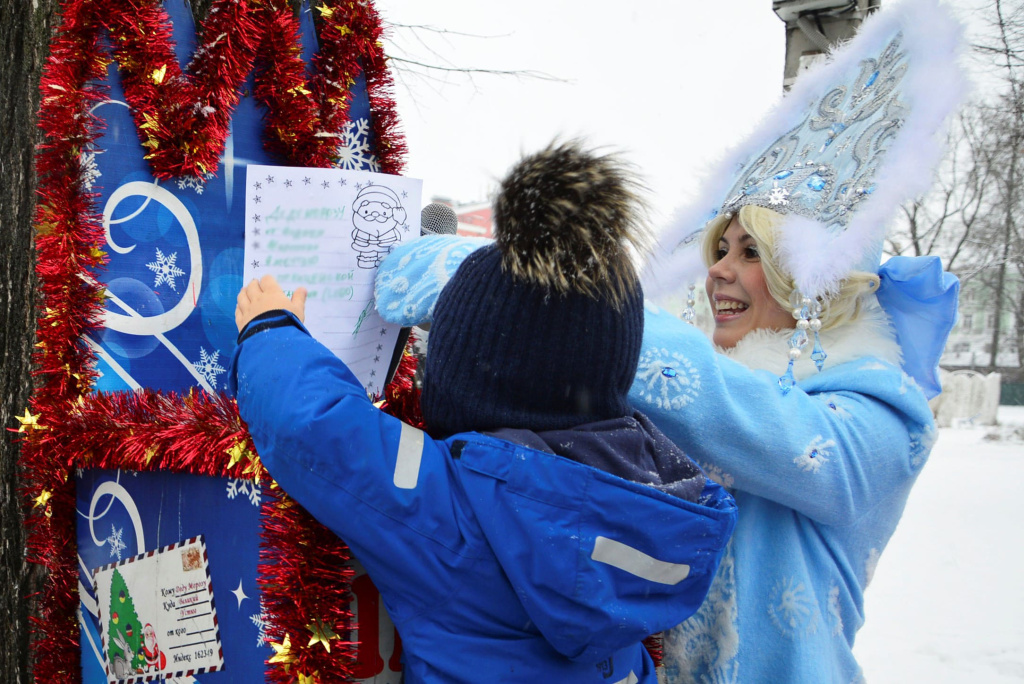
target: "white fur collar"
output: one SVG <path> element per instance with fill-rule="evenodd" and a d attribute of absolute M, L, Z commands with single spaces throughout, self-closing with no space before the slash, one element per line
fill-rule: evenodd
<path fill-rule="evenodd" d="M 827 355 L 823 370 L 863 357 L 872 356 L 900 366 L 902 361 L 902 353 L 887 317 L 872 295 L 870 305 L 863 310 L 859 318 L 838 328 L 820 333 L 821 344 Z M 781 376 L 786 370 L 788 363 L 788 342 L 793 332 L 761 329 L 747 334 L 731 349 L 718 349 L 719 352 L 752 369 L 769 371 Z M 812 346 L 808 345 L 800 359 L 794 365 L 794 376 L 799 381 L 816 374 L 818 370 L 810 356 Z"/>

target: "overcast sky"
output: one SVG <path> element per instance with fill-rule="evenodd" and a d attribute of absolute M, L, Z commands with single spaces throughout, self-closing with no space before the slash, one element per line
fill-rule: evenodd
<path fill-rule="evenodd" d="M 464 203 L 488 199 L 497 181 L 522 153 L 537 150 L 556 136 L 584 136 L 595 144 L 619 149 L 638 166 L 650 188 L 655 221 L 664 221 L 693 191 L 704 169 L 746 134 L 780 96 L 785 46 L 785 26 L 773 12 L 771 0 L 636 0 L 630 3 L 601 0 L 519 0 L 515 2 L 377 0 L 376 5 L 386 23 L 433 26 L 453 33 L 442 35 L 423 29 L 395 28 L 385 49 L 392 55 L 451 67 L 543 72 L 561 81 L 522 77 L 433 73 L 425 78 L 396 61 L 397 101 L 410 152 L 406 174 L 424 180 L 424 203 L 436 194 Z M 976 0 L 955 0 L 958 8 Z"/>
<path fill-rule="evenodd" d="M 784 25 L 772 12 L 770 0 L 639 0 L 631 4 L 591 0 L 522 0 L 513 3 L 454 0 L 427 3 L 420 0 L 376 0 L 383 19 L 397 24 L 427 25 L 490 38 L 444 35 L 396 27 L 387 48 L 389 54 L 458 67 L 541 72 L 563 80 L 549 81 L 526 77 L 448 74 L 447 83 L 414 75 L 398 63 L 396 96 L 409 148 L 407 174 L 424 179 L 424 199 L 441 194 L 462 203 L 485 199 L 506 170 L 522 153 L 539 149 L 556 136 L 579 137 L 620 150 L 643 171 L 659 209 L 670 210 L 693 184 L 701 167 L 747 130 L 781 90 L 784 49 Z"/>

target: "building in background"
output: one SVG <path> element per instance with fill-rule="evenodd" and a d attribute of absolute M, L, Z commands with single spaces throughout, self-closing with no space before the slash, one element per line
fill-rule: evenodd
<path fill-rule="evenodd" d="M 940 364 L 946 368 L 963 368 L 975 370 L 989 369 L 992 365 L 992 345 L 997 312 L 993 311 L 991 289 L 976 279 L 964 281 L 961 290 L 959 319 L 951 334 Z M 1014 313 L 1004 309 L 1001 315 L 998 354 L 995 365 L 1000 370 L 1021 368 L 1020 337 L 1024 329 Z M 1007 278 L 1007 304 L 1016 303 L 1023 294 L 1024 282 L 1015 278 Z"/>

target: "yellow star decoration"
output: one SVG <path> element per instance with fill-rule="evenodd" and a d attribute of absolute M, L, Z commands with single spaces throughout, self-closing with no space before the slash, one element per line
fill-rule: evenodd
<path fill-rule="evenodd" d="M 33 430 L 43 430 L 48 429 L 44 426 L 39 424 L 38 421 L 40 414 L 32 415 L 26 407 L 24 416 L 14 416 L 21 424 L 18 430 L 19 433 L 23 433 L 30 429 Z"/>
<path fill-rule="evenodd" d="M 166 64 L 157 69 L 152 72 L 152 78 L 155 84 L 161 84 L 165 77 L 167 69 Z"/>
<path fill-rule="evenodd" d="M 290 635 L 286 635 L 283 643 L 279 644 L 273 642 L 269 643 L 275 652 L 275 655 L 270 657 L 268 663 L 284 663 L 285 672 L 289 672 L 291 664 L 295 661 L 295 656 L 291 653 Z"/>
<path fill-rule="evenodd" d="M 340 638 L 329 626 L 324 624 L 321 620 L 317 619 L 316 621 L 307 625 L 305 628 L 313 634 L 307 646 L 312 646 L 318 643 L 322 644 L 329 654 L 330 650 L 330 640 Z"/>
<path fill-rule="evenodd" d="M 243 442 L 237 442 L 225 451 L 231 458 L 229 463 L 229 467 L 232 467 L 243 460 L 243 458 L 248 458 L 248 454 Z"/>
<path fill-rule="evenodd" d="M 34 499 L 33 498 L 34 504 L 33 508 L 47 505 L 49 501 L 53 494 L 47 490 L 42 490 L 39 496 Z"/>
<path fill-rule="evenodd" d="M 257 457 L 250 454 L 250 460 L 246 467 L 243 470 L 243 475 L 251 475 L 253 482 L 260 486 L 264 471 L 261 463 Z"/>
<path fill-rule="evenodd" d="M 321 13 L 321 17 L 327 19 L 331 18 L 333 16 L 334 10 L 331 8 L 324 5 L 320 5 L 315 8 Z"/>
<path fill-rule="evenodd" d="M 308 676 L 302 673 L 299 673 L 299 679 L 298 677 L 299 684 L 316 684 L 317 679 L 319 676 L 319 671 L 316 671 Z"/>

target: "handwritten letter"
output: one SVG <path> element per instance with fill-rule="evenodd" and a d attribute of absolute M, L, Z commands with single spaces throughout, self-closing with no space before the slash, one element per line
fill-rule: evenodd
<path fill-rule="evenodd" d="M 351 170 L 251 165 L 247 166 L 245 263 L 244 283 L 271 273 L 289 294 L 300 286 L 308 290 L 305 325 L 314 337 L 334 352 L 354 373 L 370 395 L 380 394 L 400 329 L 382 321 L 374 307 L 373 286 L 378 264 L 395 246 L 419 236 L 420 181 L 403 177 Z"/>

